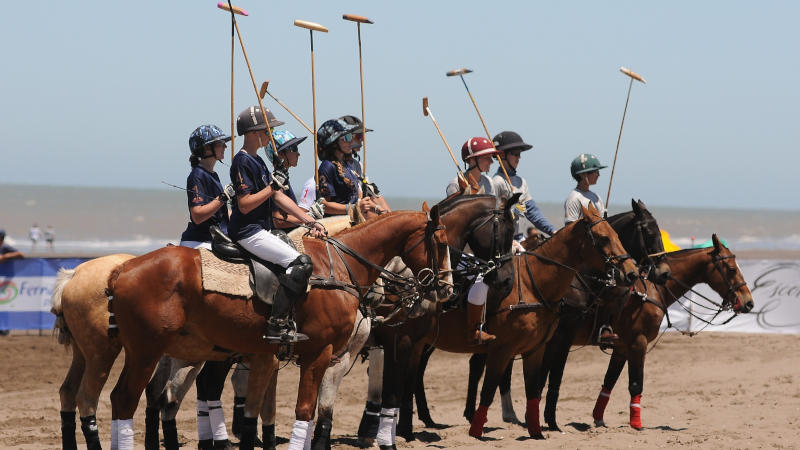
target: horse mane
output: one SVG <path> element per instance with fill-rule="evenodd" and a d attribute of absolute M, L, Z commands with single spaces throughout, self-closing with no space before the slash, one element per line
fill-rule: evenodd
<path fill-rule="evenodd" d="M 391 217 L 394 217 L 395 215 L 404 214 L 414 213 L 419 214 L 426 214 L 421 211 L 415 211 L 401 210 L 399 211 L 392 211 L 388 213 L 385 213 L 377 217 L 351 227 L 344 230 L 337 234 L 337 237 L 341 237 L 360 230 L 366 226 L 371 224 L 376 223 L 387 220 Z"/>
<path fill-rule="evenodd" d="M 480 198 L 490 199 L 488 198 L 496 199 L 496 197 L 492 195 L 480 194 L 472 194 L 468 195 L 458 195 L 453 197 L 449 197 L 438 203 L 440 209 L 440 213 L 443 214 L 448 212 L 462 203 L 468 201 L 475 199 L 482 199 Z"/>

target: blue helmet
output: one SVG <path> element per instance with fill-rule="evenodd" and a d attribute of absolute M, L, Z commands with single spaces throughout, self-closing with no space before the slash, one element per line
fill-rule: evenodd
<path fill-rule="evenodd" d="M 279 152 L 284 150 L 290 147 L 298 145 L 306 139 L 306 136 L 300 137 L 295 137 L 291 132 L 284 130 L 273 130 L 272 135 Z M 266 147 L 266 152 L 270 161 L 274 160 L 275 154 L 271 140 Z"/>
<path fill-rule="evenodd" d="M 225 134 L 222 129 L 214 125 L 209 124 L 207 125 L 201 125 L 192 132 L 189 139 L 190 150 L 192 154 L 199 157 L 203 157 L 203 150 L 204 146 L 219 141 L 226 142 L 231 140 L 231 137 Z"/>

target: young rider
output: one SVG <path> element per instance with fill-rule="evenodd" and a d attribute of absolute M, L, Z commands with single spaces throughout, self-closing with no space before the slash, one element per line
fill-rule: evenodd
<path fill-rule="evenodd" d="M 266 151 L 268 158 L 272 163 L 273 169 L 282 171 L 287 177 L 285 194 L 297 204 L 297 197 L 291 185 L 289 178 L 289 168 L 297 166 L 298 160 L 300 155 L 298 146 L 308 137 L 296 137 L 288 131 L 284 130 L 273 130 L 273 139 L 277 148 L 277 152 L 273 149 L 271 141 L 266 145 Z M 273 217 L 273 224 L 275 228 L 289 230 L 296 228 L 298 225 L 293 221 L 288 220 L 288 214 L 282 209 L 276 208 Z"/>
<path fill-rule="evenodd" d="M 577 185 L 570 193 L 564 203 L 565 219 L 565 226 L 580 219 L 583 215 L 581 206 L 587 207 L 590 201 L 601 215 L 606 216 L 606 208 L 601 198 L 595 193 L 590 190 L 590 186 L 596 184 L 599 177 L 599 170 L 608 167 L 601 164 L 599 160 L 594 154 L 582 153 L 572 161 L 570 169 L 572 177 L 577 181 Z M 619 338 L 614 332 L 607 320 L 600 320 L 605 323 L 599 327 L 598 343 L 601 347 L 612 346 Z"/>
<path fill-rule="evenodd" d="M 493 156 L 499 153 L 493 148 L 492 143 L 485 137 L 473 137 L 466 141 L 461 148 L 462 158 L 467 167 L 465 174 L 470 183 L 477 183 L 480 187 L 484 194 L 494 195 L 492 181 L 484 174 L 489 172 L 493 160 Z M 466 316 L 468 329 L 471 334 L 470 338 L 472 342 L 478 344 L 494 340 L 496 336 L 482 331 L 483 319 L 488 287 L 483 280 L 482 275 L 478 275 L 470 289 L 467 296 L 467 312 Z M 448 197 L 462 190 L 457 177 L 446 187 L 446 193 Z"/>
<path fill-rule="evenodd" d="M 496 149 L 501 152 L 501 158 L 513 186 L 510 188 L 503 172 L 499 167 L 492 179 L 495 196 L 502 198 L 509 198 L 513 193 L 520 192 L 519 202 L 524 206 L 525 217 L 538 229 L 550 235 L 555 232 L 555 228 L 543 215 L 530 194 L 526 180 L 517 173 L 517 168 L 520 161 L 521 152 L 531 149 L 532 145 L 525 143 L 517 133 L 512 131 L 505 131 L 496 135 L 493 139 Z M 519 242 L 525 238 L 521 229 L 517 227 L 514 239 Z"/>
<path fill-rule="evenodd" d="M 236 193 L 229 228 L 230 237 L 255 256 L 286 268 L 286 273 L 279 275 L 280 285 L 275 296 L 264 339 L 271 342 L 286 342 L 304 340 L 309 338 L 301 333 L 290 333 L 292 326 L 288 318 L 295 298 L 301 296 L 306 292 L 312 269 L 311 259 L 306 255 L 302 254 L 268 231 L 273 228 L 272 219 L 273 209 L 278 206 L 299 221 L 309 226 L 315 238 L 323 235 L 325 229 L 295 204 L 283 191 L 286 187 L 286 175 L 277 169 L 270 176 L 265 163 L 257 153 L 258 149 L 265 146 L 269 140 L 260 108 L 253 105 L 240 113 L 237 119 L 237 133 L 244 136 L 243 147 L 234 157 L 230 172 Z"/>
<path fill-rule="evenodd" d="M 351 143 L 352 152 L 351 156 L 347 158 L 348 164 L 354 172 L 358 174 L 361 184 L 362 195 L 371 197 L 378 207 L 381 212 L 387 212 L 391 211 L 384 197 L 380 195 L 380 191 L 376 184 L 369 181 L 362 173 L 361 160 L 359 152 L 361 150 L 364 139 L 364 134 L 373 130 L 364 128 L 363 123 L 358 117 L 351 115 L 346 115 L 338 118 L 349 126 L 348 132 L 353 133 L 353 140 Z"/>

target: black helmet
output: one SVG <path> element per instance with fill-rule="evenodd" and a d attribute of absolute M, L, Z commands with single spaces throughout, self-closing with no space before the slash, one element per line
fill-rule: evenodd
<path fill-rule="evenodd" d="M 341 117 L 337 120 L 343 121 L 348 127 L 348 132 L 359 133 L 370 132 L 374 130 L 368 128 L 364 129 L 362 121 L 358 117 L 351 115 L 346 115 Z"/>
<path fill-rule="evenodd" d="M 525 143 L 518 133 L 511 131 L 504 131 L 493 137 L 493 142 L 496 149 L 502 152 L 506 152 L 514 150 L 523 151 L 531 149 L 532 145 Z"/>
<path fill-rule="evenodd" d="M 266 130 L 266 125 L 263 120 L 263 116 L 259 106 L 251 106 L 240 113 L 237 119 L 237 134 L 241 136 L 250 131 L 255 131 Z M 266 109 L 266 115 L 269 121 L 270 128 L 274 128 L 283 125 L 284 122 L 277 120 L 273 114 L 269 109 Z"/>
<path fill-rule="evenodd" d="M 332 119 L 324 122 L 319 128 L 316 135 L 317 139 L 317 148 L 319 155 L 319 157 L 325 159 L 327 154 L 326 149 L 336 142 L 340 137 L 350 132 L 348 124 L 340 119 Z"/>

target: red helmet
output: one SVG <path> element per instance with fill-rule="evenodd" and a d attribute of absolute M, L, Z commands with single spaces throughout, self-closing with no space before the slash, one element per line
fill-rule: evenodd
<path fill-rule="evenodd" d="M 462 160 L 466 162 L 470 158 L 487 155 L 495 155 L 500 153 L 499 151 L 495 150 L 490 140 L 484 137 L 472 137 L 463 144 L 461 151 L 462 155 Z"/>

